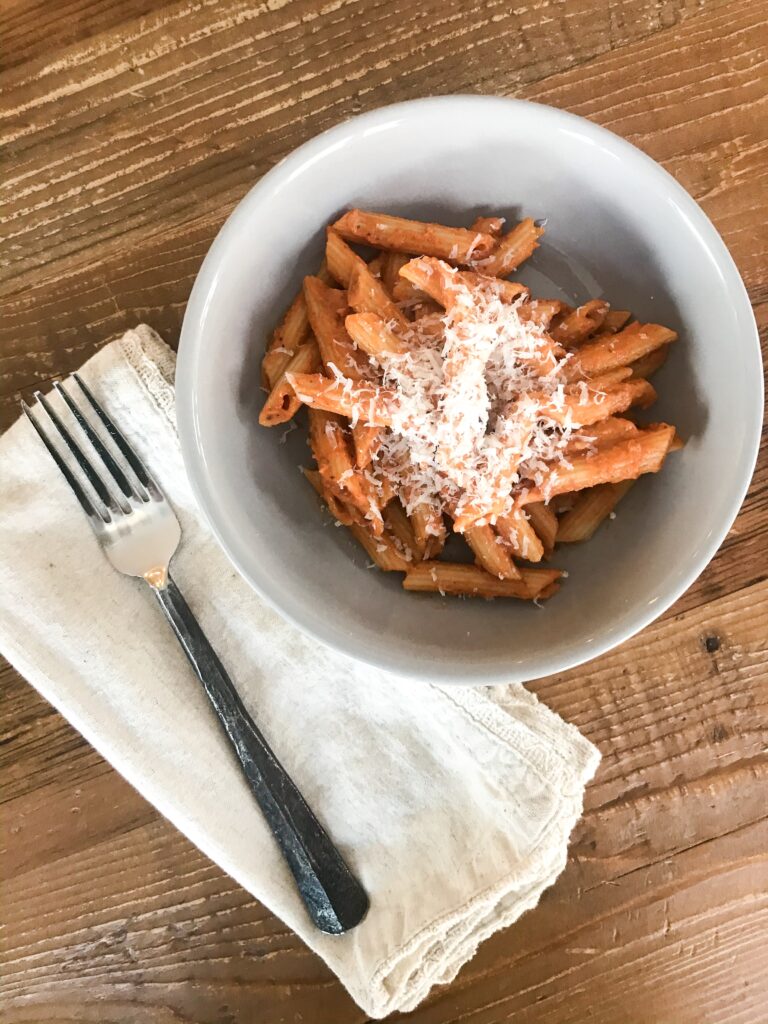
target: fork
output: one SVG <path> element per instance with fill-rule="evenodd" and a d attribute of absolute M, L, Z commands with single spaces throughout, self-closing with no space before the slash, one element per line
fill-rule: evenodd
<path fill-rule="evenodd" d="M 49 400 L 38 390 L 33 396 L 45 415 L 37 415 L 23 399 L 22 408 L 80 503 L 108 560 L 117 571 L 147 581 L 207 694 L 214 711 L 232 745 L 244 775 L 294 877 L 306 909 L 316 926 L 325 933 L 340 934 L 356 926 L 368 912 L 368 897 L 248 713 L 228 675 L 169 572 L 169 564 L 182 536 L 178 519 L 161 490 L 141 460 L 78 374 L 74 374 L 69 389 L 59 380 L 53 385 L 75 421 L 68 427 Z M 54 442 L 56 434 L 79 468 L 70 465 Z M 71 393 L 76 385 L 78 400 Z"/>

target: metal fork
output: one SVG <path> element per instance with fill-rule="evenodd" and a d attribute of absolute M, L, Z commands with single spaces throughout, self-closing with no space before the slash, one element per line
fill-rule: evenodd
<path fill-rule="evenodd" d="M 169 564 L 181 537 L 180 523 L 161 490 L 131 446 L 80 377 L 75 373 L 69 389 L 57 381 L 53 385 L 76 421 L 68 427 L 47 398 L 37 390 L 34 396 L 46 416 L 37 416 L 24 400 L 20 405 L 78 499 L 106 556 L 117 571 L 144 579 L 152 589 L 209 698 L 210 702 L 234 749 L 246 779 L 293 874 L 306 909 L 317 927 L 326 933 L 343 933 L 360 922 L 368 909 L 367 895 L 257 728 L 220 661 L 169 573 Z M 52 435 L 69 450 L 83 476 L 70 466 L 52 439 Z M 91 410 L 84 413 L 82 399 Z M 76 385 L 78 400 L 71 393 Z"/>

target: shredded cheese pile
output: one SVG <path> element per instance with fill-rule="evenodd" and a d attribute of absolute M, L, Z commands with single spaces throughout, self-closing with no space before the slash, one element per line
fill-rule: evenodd
<path fill-rule="evenodd" d="M 442 332 L 421 332 L 417 319 L 405 334 L 393 323 L 388 326 L 407 341 L 410 349 L 402 355 L 386 355 L 378 364 L 384 386 L 395 393 L 391 424 L 376 455 L 377 471 L 387 477 L 409 513 L 424 502 L 456 518 L 470 508 L 481 513 L 475 523 L 492 522 L 512 508 L 512 491 L 529 482 L 542 487 L 553 464 L 569 465 L 564 452 L 578 426 L 567 411 L 562 422 L 555 422 L 548 413 L 565 408 L 566 381 L 562 370 L 571 357 L 556 348 L 544 329 L 520 313 L 524 296 L 513 303 L 500 301 L 490 280 L 487 288 L 469 288 L 457 281 L 454 302 L 442 318 Z M 352 423 L 365 422 L 370 414 L 364 403 L 353 411 Z M 584 384 L 578 402 L 587 403 L 587 388 Z"/>

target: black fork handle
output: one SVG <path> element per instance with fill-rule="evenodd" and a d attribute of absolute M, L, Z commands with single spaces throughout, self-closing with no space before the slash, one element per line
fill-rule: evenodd
<path fill-rule="evenodd" d="M 368 897 L 295 785 L 283 768 L 245 708 L 233 684 L 175 583 L 169 575 L 165 588 L 153 588 L 161 606 L 207 694 L 219 720 L 234 748 L 246 779 L 291 870 L 308 913 L 318 928 L 327 933 L 340 934 L 352 928 L 362 920 L 369 906 Z"/>

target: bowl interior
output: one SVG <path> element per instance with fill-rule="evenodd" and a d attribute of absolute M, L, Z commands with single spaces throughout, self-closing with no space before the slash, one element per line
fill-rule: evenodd
<path fill-rule="evenodd" d="M 185 320 L 178 375 L 179 420 L 187 466 L 203 509 L 236 566 L 277 608 L 325 642 L 384 667 L 436 680 L 474 682 L 531 678 L 584 661 L 634 632 L 670 604 L 704 566 L 735 516 L 751 472 L 761 411 L 759 362 L 749 304 L 728 253 L 704 215 L 661 169 L 626 143 L 583 120 L 541 106 L 482 98 L 450 98 L 402 105 L 356 119 L 313 140 L 264 178 L 241 203 L 218 237 L 197 280 Z M 573 304 L 599 296 L 645 320 L 672 326 L 681 336 L 655 382 L 660 396 L 648 419 L 673 421 L 688 443 L 657 475 L 642 478 L 591 542 L 558 551 L 553 563 L 570 573 L 559 594 L 543 608 L 520 602 L 471 601 L 405 593 L 399 575 L 369 571 L 367 557 L 345 530 L 335 528 L 297 467 L 310 464 L 303 419 L 298 430 L 264 429 L 256 422 L 262 400 L 258 370 L 266 339 L 307 274 L 320 265 L 326 224 L 351 205 L 465 226 L 480 213 L 547 218 L 544 242 L 519 277 L 540 296 L 565 298 Z"/>

